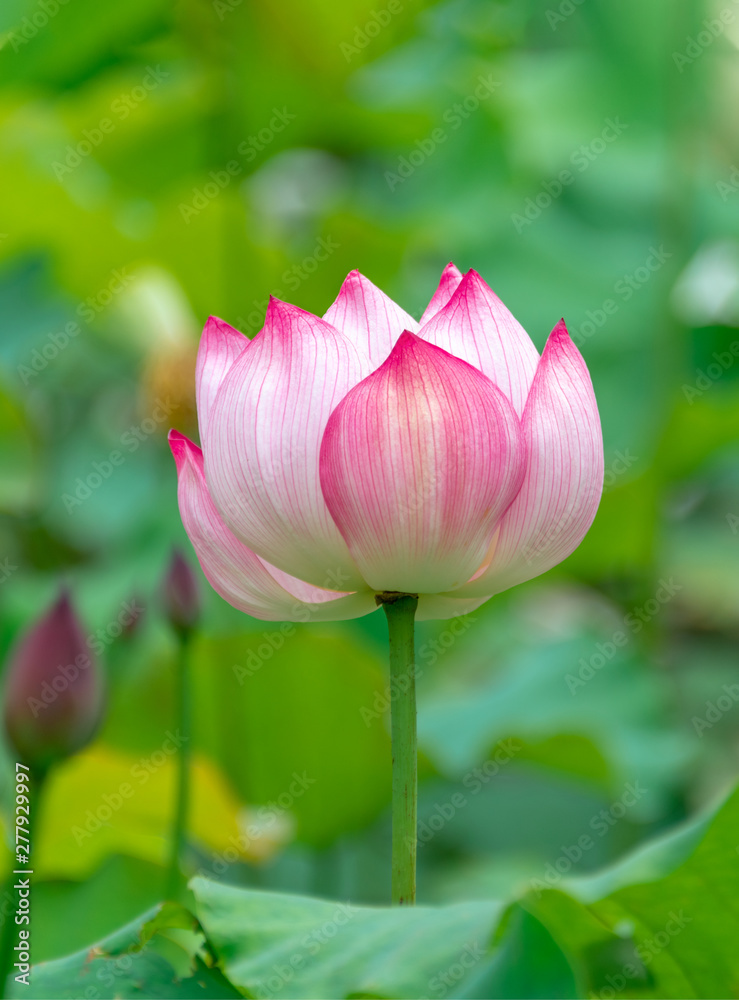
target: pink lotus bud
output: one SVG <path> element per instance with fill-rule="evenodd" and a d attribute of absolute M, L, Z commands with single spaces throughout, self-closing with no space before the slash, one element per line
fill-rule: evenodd
<path fill-rule="evenodd" d="M 49 611 L 22 637 L 11 656 L 6 680 L 4 718 L 8 738 L 23 762 L 42 773 L 54 762 L 77 752 L 91 740 L 102 718 L 103 708 L 103 680 L 71 603 L 68 592 L 64 590 Z"/>
<path fill-rule="evenodd" d="M 475 270 L 463 275 L 450 263 L 419 323 L 357 271 L 350 273 L 323 319 L 272 297 L 261 332 L 251 342 L 223 321 L 210 317 L 201 338 L 196 371 L 197 408 L 202 450 L 178 432 L 170 431 L 170 443 L 177 464 L 179 505 L 183 523 L 205 574 L 216 591 L 238 609 L 265 620 L 317 621 L 353 618 L 376 610 L 375 595 L 390 592 L 419 595 L 418 618 L 447 618 L 473 610 L 491 596 L 547 571 L 568 556 L 582 541 L 597 511 L 603 484 L 603 447 L 599 415 L 588 370 L 562 320 L 555 325 L 541 355 L 521 325 Z"/>
<path fill-rule="evenodd" d="M 196 624 L 199 618 L 201 605 L 199 589 L 195 574 L 179 549 L 174 550 L 164 582 L 164 603 L 167 616 L 171 624 L 178 630 L 189 630 Z"/>

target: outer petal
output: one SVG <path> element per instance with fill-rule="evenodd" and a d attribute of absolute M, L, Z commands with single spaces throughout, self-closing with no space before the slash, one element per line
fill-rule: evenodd
<path fill-rule="evenodd" d="M 519 494 L 502 519 L 489 565 L 470 582 L 449 596 L 470 596 L 496 593 L 541 574 L 567 557 L 581 542 L 593 520 L 601 497 L 604 470 L 601 425 L 590 378 L 585 362 L 569 337 L 563 320 L 557 324 L 549 338 L 536 373 L 522 421 L 529 457 L 527 473 Z"/>
<path fill-rule="evenodd" d="M 527 333 L 483 280 L 477 272 L 469 270 L 448 302 L 420 331 L 423 338 L 475 366 L 492 380 L 511 401 L 517 414 L 522 414 L 538 361 L 538 353 Z"/>
<path fill-rule="evenodd" d="M 341 287 L 338 297 L 323 318 L 345 334 L 357 347 L 361 353 L 369 357 L 373 370 L 381 365 L 389 355 L 400 334 L 405 330 L 418 331 L 418 323 L 390 298 L 359 272 L 355 270 L 348 275 Z"/>
<path fill-rule="evenodd" d="M 367 614 L 376 608 L 373 594 L 369 592 L 344 595 L 318 589 L 273 570 L 232 534 L 221 518 L 209 494 L 204 475 L 202 451 L 178 431 L 170 431 L 169 441 L 178 469 L 178 498 L 183 525 L 192 543 L 204 573 L 216 592 L 236 608 L 260 619 L 300 621 L 342 620 Z"/>
<path fill-rule="evenodd" d="M 488 600 L 488 596 L 459 599 L 451 595 L 425 595 L 420 595 L 416 616 L 416 621 L 427 620 L 449 619 L 469 614 Z"/>
<path fill-rule="evenodd" d="M 502 393 L 479 371 L 406 331 L 383 366 L 350 391 L 329 418 L 320 457 L 321 482 L 328 506 L 365 578 L 373 589 L 431 594 L 457 586 L 469 578 L 484 557 L 497 522 L 518 491 L 523 473 L 524 455 L 519 421 Z"/>
<path fill-rule="evenodd" d="M 272 298 L 268 307 L 264 328 L 227 373 L 212 410 L 204 446 L 206 474 L 212 497 L 229 528 L 258 555 L 291 575 L 328 589 L 357 590 L 364 585 L 340 532 L 332 520 L 320 489 L 318 462 L 320 443 L 331 411 L 351 387 L 369 372 L 369 363 L 345 337 L 322 319 Z"/>
<path fill-rule="evenodd" d="M 251 343 L 249 339 L 228 324 L 212 315 L 205 324 L 198 351 L 196 369 L 196 395 L 200 436 L 201 441 L 205 440 L 208 420 L 219 389 L 226 375 L 239 356 Z"/>
<path fill-rule="evenodd" d="M 446 305 L 462 280 L 463 275 L 451 261 L 443 270 L 439 284 L 420 320 L 420 326 L 424 325 Z"/>

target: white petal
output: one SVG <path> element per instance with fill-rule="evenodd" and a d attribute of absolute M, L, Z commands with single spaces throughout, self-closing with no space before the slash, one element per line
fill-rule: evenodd
<path fill-rule="evenodd" d="M 445 306 L 463 279 L 463 275 L 451 261 L 443 270 L 439 284 L 420 320 L 419 326 L 423 326 Z"/>
<path fill-rule="evenodd" d="M 539 365 L 523 417 L 523 432 L 529 457 L 526 475 L 519 493 L 501 521 L 499 531 L 489 554 L 487 567 L 452 595 L 465 596 L 497 593 L 539 575 L 563 560 L 580 544 L 593 520 L 601 497 L 604 471 L 602 434 L 597 405 L 586 365 L 561 320 L 550 335 Z"/>
<path fill-rule="evenodd" d="M 233 535 L 221 518 L 209 494 L 204 475 L 202 452 L 195 444 L 176 431 L 170 431 L 170 443 L 178 470 L 178 497 L 182 521 L 205 575 L 217 593 L 237 609 L 263 620 L 304 622 L 347 619 L 370 613 L 377 608 L 372 592 L 342 594 L 314 588 L 269 566 Z"/>
<path fill-rule="evenodd" d="M 212 413 L 204 446 L 206 474 L 210 492 L 222 516 L 233 532 L 261 557 L 291 575 L 328 589 L 359 590 L 364 585 L 343 539 L 327 509 L 320 487 L 318 465 L 320 444 L 329 415 L 351 387 L 369 372 L 369 363 L 343 335 L 329 324 L 299 308 L 271 299 L 263 329 L 229 371 L 218 394 Z"/>
<path fill-rule="evenodd" d="M 420 334 L 423 338 L 478 368 L 508 397 L 518 415 L 522 414 L 538 361 L 538 353 L 527 333 L 478 274 L 471 270 L 465 275 L 447 304 L 428 322 L 423 325 Z"/>
<path fill-rule="evenodd" d="M 219 389 L 228 372 L 239 356 L 249 345 L 250 341 L 238 331 L 217 317 L 211 316 L 206 323 L 201 338 L 198 351 L 196 369 L 196 395 L 199 429 L 201 442 L 205 441 L 208 419 Z"/>
<path fill-rule="evenodd" d="M 415 333 L 418 329 L 418 323 L 390 298 L 359 272 L 355 270 L 347 276 L 335 301 L 323 318 L 345 334 L 357 347 L 361 353 L 370 359 L 372 369 L 378 368 L 389 355 L 396 341 L 405 329 Z"/>

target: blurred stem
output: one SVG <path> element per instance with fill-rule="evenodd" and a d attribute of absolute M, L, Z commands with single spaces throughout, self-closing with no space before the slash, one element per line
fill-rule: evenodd
<path fill-rule="evenodd" d="M 177 667 L 177 711 L 176 722 L 181 743 L 178 754 L 175 807 L 173 817 L 171 841 L 171 851 L 166 883 L 166 898 L 176 899 L 178 894 L 181 882 L 181 863 L 186 836 L 190 786 L 191 701 L 189 658 L 191 631 L 187 629 L 178 630 L 179 643 Z"/>
<path fill-rule="evenodd" d="M 414 643 L 414 618 L 418 602 L 417 595 L 378 595 L 387 618 L 389 633 L 392 753 L 393 757 L 392 788 L 392 904 L 397 905 L 414 905 L 416 894 L 417 804 L 417 744 Z"/>
<path fill-rule="evenodd" d="M 3 920 L 0 936 L 0 996 L 7 997 L 9 990 L 8 978 L 11 974 L 14 961 L 14 948 L 19 940 L 18 933 L 20 929 L 31 930 L 30 925 L 16 925 L 15 920 L 19 899 L 15 886 L 16 880 L 32 877 L 36 849 L 35 832 L 38 828 L 38 813 L 41 802 L 41 797 L 47 771 L 31 770 L 29 774 L 29 822 L 27 827 L 29 864 L 25 865 L 17 863 L 16 850 L 13 846 L 9 872 L 6 879 L 0 907 Z M 15 837 L 15 814 L 16 782 L 14 778 L 11 813 L 11 835 Z M 23 870 L 22 874 L 16 873 Z"/>

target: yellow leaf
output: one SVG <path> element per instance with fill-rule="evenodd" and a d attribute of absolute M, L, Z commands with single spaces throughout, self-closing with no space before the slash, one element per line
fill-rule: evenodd
<path fill-rule="evenodd" d="M 147 756 L 135 756 L 99 743 L 55 769 L 50 776 L 44 792 L 37 838 L 32 850 L 34 872 L 44 877 L 80 879 L 87 877 L 109 855 L 122 854 L 162 864 L 168 857 L 170 825 L 173 811 L 177 755 L 176 737 L 168 734 L 160 748 Z M 219 856 L 248 858 L 253 854 L 253 846 L 240 833 L 241 805 L 220 770 L 207 758 L 195 755 L 192 762 L 192 784 L 188 828 L 189 837 Z M 264 855 L 265 844 L 260 844 L 260 856 Z"/>

